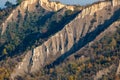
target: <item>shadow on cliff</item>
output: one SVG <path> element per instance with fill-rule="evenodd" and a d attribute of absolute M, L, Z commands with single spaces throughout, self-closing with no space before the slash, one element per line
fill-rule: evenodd
<path fill-rule="evenodd" d="M 93 31 L 89 33 L 88 33 L 83 37 L 76 43 L 73 45 L 71 49 L 62 55 L 53 62 L 50 64 L 45 66 L 45 68 L 49 68 L 48 69 L 56 66 L 63 62 L 66 58 L 73 54 L 77 51 L 79 50 L 90 42 L 94 40 L 98 35 L 106 29 L 114 22 L 119 19 L 120 15 L 120 9 L 116 10 L 118 11 L 115 11 L 111 18 L 109 20 L 105 20 L 103 24 L 98 25 L 96 29 Z"/>
<path fill-rule="evenodd" d="M 22 42 L 21 44 L 20 42 L 20 46 L 19 44 L 13 52 L 10 52 L 12 53 L 8 56 L 12 57 L 17 54 L 17 55 L 23 53 L 25 51 L 27 51 L 25 50 L 29 47 L 31 47 L 35 44 L 36 40 L 43 39 L 47 40 L 45 39 L 47 39 L 52 35 L 56 33 L 62 29 L 64 28 L 64 26 L 74 19 L 80 12 L 81 11 L 79 11 L 75 12 L 75 13 L 64 18 L 62 18 L 62 20 L 58 23 L 51 22 L 49 25 L 50 29 L 45 33 L 42 33 L 42 34 L 39 32 L 34 33 L 27 36 L 26 36 Z M 39 21 L 47 21 L 45 19 L 43 20 L 43 19 Z M 47 17 L 48 18 L 47 16 L 42 17 L 45 18 Z M 43 25 L 46 23 L 41 24 Z M 42 44 L 42 43 L 43 42 L 39 43 Z M 1 61 L 2 59 L 3 58 L 0 59 Z M 53 13 L 52 15 L 54 15 Z"/>

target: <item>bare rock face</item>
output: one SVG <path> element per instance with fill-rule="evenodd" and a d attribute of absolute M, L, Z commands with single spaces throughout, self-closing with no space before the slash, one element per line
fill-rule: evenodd
<path fill-rule="evenodd" d="M 11 76 L 13 77 L 10 77 L 14 80 L 14 79 L 16 76 L 17 75 L 26 75 L 24 74 L 29 72 L 29 67 L 31 63 L 32 53 L 32 51 L 29 51 L 25 56 L 25 57 L 22 62 L 20 62 L 18 66 L 15 66 L 19 68 L 18 69 L 14 71 L 14 72 Z"/>
<path fill-rule="evenodd" d="M 112 2 L 107 1 L 109 2 L 107 2 L 102 2 L 95 4 L 92 5 L 84 9 L 83 10 L 75 19 L 68 24 L 60 31 L 51 37 L 45 42 L 41 45 L 37 47 L 33 50 L 32 60 L 32 64 L 30 69 L 30 73 L 33 73 L 37 71 L 42 67 L 44 66 L 46 61 L 49 61 L 49 56 L 52 55 L 56 57 L 57 53 L 60 53 L 60 55 L 70 55 L 65 53 L 74 53 L 74 50 L 78 50 L 80 46 L 81 47 L 85 45 L 83 44 L 87 44 L 87 43 L 92 41 L 92 39 L 95 40 L 93 39 L 108 27 L 115 21 L 117 20 L 117 16 L 120 14 L 119 7 L 120 6 L 116 7 L 112 6 L 113 5 Z M 20 65 L 19 64 L 20 68 L 18 67 L 16 70 L 21 68 L 24 67 Z M 46 1 L 48 0 L 44 0 Z M 51 4 L 53 4 L 52 2 Z M 18 75 L 20 75 L 19 73 Z M 87 35 L 89 36 L 86 36 Z"/>
<path fill-rule="evenodd" d="M 113 6 L 116 6 L 120 4 L 120 0 L 113 0 L 112 2 Z"/>
<path fill-rule="evenodd" d="M 111 5 L 111 2 L 101 2 L 98 4 L 94 4 L 91 6 L 84 9 L 81 14 L 83 15 L 79 15 L 80 18 L 84 18 L 84 16 L 88 15 L 92 15 L 96 12 L 103 9 L 105 7 Z"/>
<path fill-rule="evenodd" d="M 120 73 L 120 60 L 119 63 L 117 70 L 116 75 L 119 75 Z"/>
<path fill-rule="evenodd" d="M 41 5 L 41 6 L 47 10 L 52 11 L 57 11 L 65 7 L 68 9 L 73 11 L 75 6 L 69 6 L 56 2 L 51 2 L 48 0 L 41 0 L 39 1 Z"/>

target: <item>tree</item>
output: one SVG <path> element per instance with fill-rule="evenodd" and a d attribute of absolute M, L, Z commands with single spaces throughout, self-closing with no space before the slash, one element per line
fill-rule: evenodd
<path fill-rule="evenodd" d="M 75 80 L 74 76 L 71 75 L 71 77 L 70 75 L 68 80 Z"/>
<path fill-rule="evenodd" d="M 8 0 L 5 4 L 6 7 L 12 7 L 13 4 L 10 2 Z"/>
<path fill-rule="evenodd" d="M 3 54 L 6 55 L 7 53 L 7 51 L 5 47 L 3 50 Z"/>
<path fill-rule="evenodd" d="M 89 68 L 93 67 L 92 66 L 92 63 L 89 62 L 88 67 Z"/>
<path fill-rule="evenodd" d="M 116 40 L 113 38 L 112 39 L 112 40 L 110 44 L 112 48 L 113 50 L 114 48 L 117 44 Z"/>
<path fill-rule="evenodd" d="M 17 4 L 19 4 L 24 0 L 17 0 Z"/>
<path fill-rule="evenodd" d="M 8 79 L 10 75 L 10 74 L 8 70 L 8 69 L 1 67 L 0 70 L 0 80 L 8 80 Z"/>

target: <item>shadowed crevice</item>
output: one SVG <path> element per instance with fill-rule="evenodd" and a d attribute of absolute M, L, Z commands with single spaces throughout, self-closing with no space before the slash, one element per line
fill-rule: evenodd
<path fill-rule="evenodd" d="M 76 43 L 74 44 L 70 50 L 66 52 L 55 60 L 55 61 L 50 64 L 45 66 L 45 68 L 49 68 L 48 69 L 56 66 L 63 62 L 66 58 L 73 54 L 77 51 L 79 50 L 86 45 L 92 41 L 101 33 L 105 30 L 114 22 L 119 19 L 120 15 L 120 9 L 116 10 L 112 16 L 111 16 L 109 20 L 105 20 L 103 24 L 98 25 L 96 29 L 93 31 L 89 33 L 88 33 L 83 37 Z"/>
<path fill-rule="evenodd" d="M 16 47 L 14 51 L 13 51 L 9 54 L 7 55 L 11 57 L 12 57 L 16 55 L 20 55 L 25 51 L 26 51 L 27 48 L 32 46 L 35 44 L 36 40 L 37 40 L 41 39 L 46 40 L 52 35 L 53 35 L 64 28 L 64 26 L 74 19 L 81 11 L 76 11 L 76 12 L 71 15 L 70 15 L 66 17 L 62 18 L 63 19 L 59 21 L 61 22 L 55 24 L 58 24 L 53 26 L 53 23 L 50 23 L 49 25 L 50 29 L 45 33 L 35 32 L 37 33 L 32 33 L 26 36 L 21 43 L 17 46 Z M 48 19 L 48 15 L 47 17 L 46 15 L 42 17 L 42 19 L 38 21 L 42 21 L 41 20 L 43 21 L 46 21 Z M 0 61 L 6 58 L 6 55 L 2 55 L 4 56 L 0 56 Z M 59 13 L 59 11 L 57 12 L 53 14 L 54 13 L 49 14 L 49 18 L 51 18 L 54 14 Z M 45 24 L 46 23 L 42 23 L 41 25 Z M 47 18 L 47 19 L 42 20 L 44 19 L 43 18 Z M 37 22 L 35 23 L 39 23 L 41 22 Z M 0 49 L 2 49 L 5 47 L 3 46 L 4 47 Z M 42 43 L 43 42 L 39 43 L 42 44 Z M 36 46 L 38 46 L 38 45 L 34 45 Z"/>

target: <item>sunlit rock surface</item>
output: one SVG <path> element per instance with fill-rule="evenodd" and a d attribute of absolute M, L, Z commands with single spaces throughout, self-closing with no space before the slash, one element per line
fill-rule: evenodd
<path fill-rule="evenodd" d="M 19 70 L 23 72 L 22 74 L 24 74 L 26 72 L 34 73 L 34 72 L 38 71 L 38 70 L 46 65 L 45 63 L 48 61 L 49 61 L 49 56 L 51 55 L 56 57 L 60 57 L 55 55 L 57 55 L 58 52 L 60 55 L 60 56 L 66 54 L 67 53 L 65 52 L 70 53 L 74 52 L 74 50 L 78 50 L 79 48 L 80 47 L 85 46 L 83 45 L 92 41 L 90 40 L 95 38 L 95 36 L 99 35 L 98 30 L 100 33 L 104 31 L 104 27 L 107 31 L 107 27 L 109 27 L 109 26 L 114 24 L 112 24 L 117 18 L 115 17 L 119 15 L 117 14 L 120 14 L 119 7 L 118 5 L 120 4 L 118 0 L 114 0 L 113 2 L 109 1 L 105 2 L 100 2 L 87 7 L 84 9 L 82 11 L 77 17 L 68 24 L 60 31 L 51 37 L 45 42 L 41 45 L 35 48 L 31 54 L 29 54 L 29 51 L 27 54 L 31 55 L 28 61 L 32 60 L 32 65 L 30 66 L 29 71 L 25 69 L 27 68 L 25 67 L 31 64 L 29 61 L 27 65 L 24 65 L 25 68 L 23 68 L 24 60 L 25 62 L 26 58 L 26 56 L 23 60 L 18 66 L 19 67 L 16 67 L 15 71 L 18 71 Z M 50 10 L 47 8 L 49 7 L 51 11 L 52 10 L 54 10 L 49 6 L 55 4 L 54 3 L 54 2 L 49 3 L 51 4 L 47 3 L 47 0 L 46 0 L 42 2 L 41 3 L 41 4 L 45 9 Z M 10 76 L 13 78 L 18 75 L 22 75 L 18 72 L 16 74 L 16 76 L 14 72 L 13 71 L 14 76 Z M 56 10 L 57 10 L 63 7 L 63 5 L 60 6 L 55 9 Z M 88 37 L 85 35 L 90 34 Z M 47 7 L 45 4 L 48 4 Z M 108 30 L 110 29 L 112 28 L 108 28 Z M 97 33 L 95 34 L 91 34 L 93 33 Z M 115 31 L 114 29 L 113 31 Z M 114 17 L 116 18 L 113 18 Z"/>

